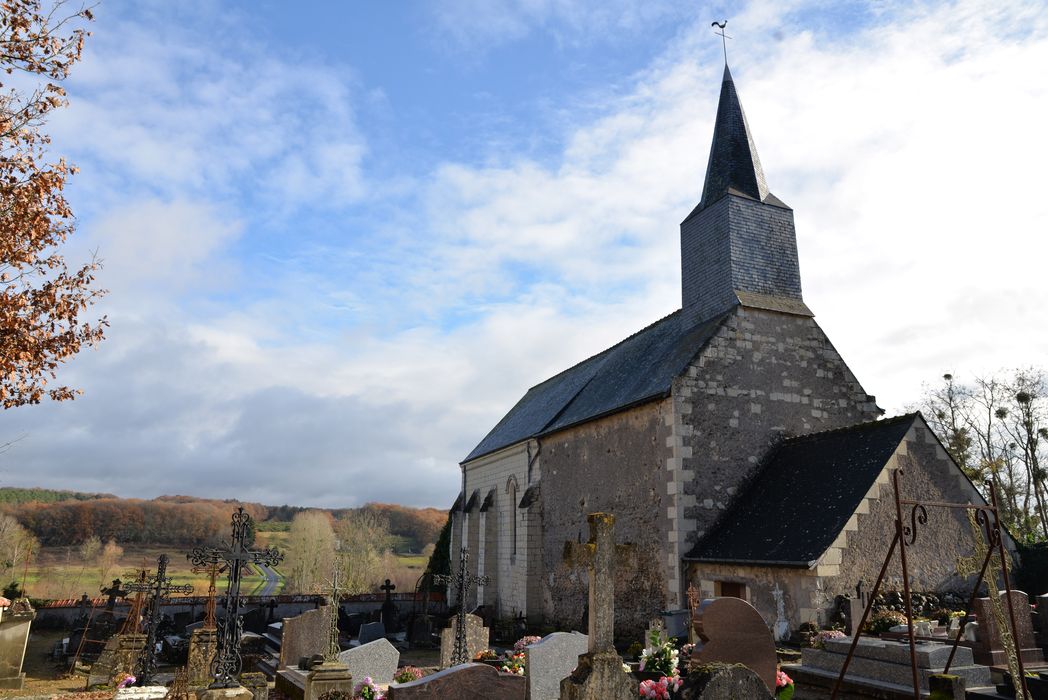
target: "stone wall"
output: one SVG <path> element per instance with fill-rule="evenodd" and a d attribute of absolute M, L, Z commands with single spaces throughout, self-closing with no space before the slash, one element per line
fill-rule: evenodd
<path fill-rule="evenodd" d="M 668 555 L 670 524 L 666 517 L 671 476 L 665 465 L 671 454 L 672 401 L 667 399 L 646 404 L 542 438 L 542 561 L 545 571 L 544 587 L 549 621 L 562 630 L 579 629 L 587 601 L 588 572 L 567 567 L 562 558 L 565 542 L 588 540 L 587 513 L 601 511 L 616 515 L 615 540 L 637 544 L 638 562 L 630 570 L 621 569 L 616 584 L 616 635 L 637 638 L 654 614 L 666 608 L 669 597 L 665 572 Z"/>
<path fill-rule="evenodd" d="M 718 521 L 731 501 L 772 448 L 780 439 L 876 419 L 880 413 L 873 397 L 868 396 L 821 329 L 811 317 L 738 307 L 687 371 L 674 382 L 673 399 L 675 430 L 679 435 L 678 455 L 682 493 L 674 505 L 679 553 L 681 557 Z"/>

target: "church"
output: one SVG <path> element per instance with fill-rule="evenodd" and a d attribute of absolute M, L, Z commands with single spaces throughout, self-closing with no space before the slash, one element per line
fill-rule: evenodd
<path fill-rule="evenodd" d="M 725 66 L 704 185 L 698 204 L 680 224 L 682 307 L 602 352 L 532 387 L 463 459 L 464 488 L 453 508 L 452 562 L 464 540 L 471 572 L 489 580 L 468 593 L 466 607 L 489 606 L 501 618 L 525 616 L 529 624 L 579 629 L 586 604 L 587 574 L 563 562 L 564 543 L 588 538 L 586 514 L 600 510 L 616 516 L 616 540 L 636 545 L 637 565 L 616 573 L 616 633 L 634 637 L 658 611 L 684 608 L 690 584 L 704 596 L 737 596 L 752 603 L 780 638 L 805 622 L 824 622 L 836 596 L 872 587 L 895 529 L 891 471 L 901 467 L 903 497 L 978 504 L 985 501 L 918 414 L 886 418 L 823 332 L 803 298 L 793 210 L 769 190 L 730 70 Z M 972 551 L 970 525 L 960 512 L 931 509 L 927 526 L 909 554 L 915 591 L 962 590 L 954 562 Z M 901 581 L 897 562 L 889 570 L 889 581 Z"/>

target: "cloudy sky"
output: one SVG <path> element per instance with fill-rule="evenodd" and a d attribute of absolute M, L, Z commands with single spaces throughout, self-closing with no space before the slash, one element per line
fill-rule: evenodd
<path fill-rule="evenodd" d="M 1022 365 L 1048 366 L 1048 204 L 1043 164 L 1048 160 L 1048 13 L 1044 4 L 1008 0 L 913 3 L 762 0 L 747 3 L 668 0 L 406 0 L 399 2 L 106 2 L 98 6 L 84 60 L 67 83 L 72 103 L 48 123 L 55 150 L 81 167 L 68 194 L 81 223 L 65 252 L 73 262 L 100 251 L 109 338 L 64 367 L 60 379 L 85 390 L 77 401 L 8 410 L 1 437 L 18 440 L 0 459 L 0 484 L 105 491 L 142 498 L 177 493 L 303 505 L 346 506 L 373 500 L 448 507 L 458 489 L 457 464 L 529 387 L 680 307 L 678 224 L 700 198 L 723 60 L 711 20 L 729 18 L 729 60 L 772 191 L 795 209 L 806 301 L 863 384 L 891 414 L 900 412 L 945 370 L 962 376 Z"/>

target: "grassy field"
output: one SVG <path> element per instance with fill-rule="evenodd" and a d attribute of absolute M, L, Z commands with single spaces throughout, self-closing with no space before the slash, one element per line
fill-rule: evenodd
<path fill-rule="evenodd" d="M 187 550 L 152 546 L 139 546 L 127 545 L 119 562 L 107 571 L 102 571 L 97 564 L 86 565 L 79 557 L 76 547 L 45 547 L 37 555 L 24 577 L 26 590 L 33 598 L 54 599 L 78 598 L 85 593 L 91 596 L 101 596 L 99 589 L 110 584 L 115 577 L 125 582 L 136 578 L 136 570 L 144 568 L 155 572 L 157 558 L 165 552 L 169 557 L 168 574 L 176 584 L 193 584 L 195 594 L 205 595 L 209 586 L 206 573 L 194 573 L 186 555 Z M 376 583 L 389 576 L 396 583 L 399 591 L 409 592 L 427 564 L 427 556 L 406 554 L 389 561 L 376 576 Z M 256 546 L 273 546 L 284 549 L 289 533 L 280 531 L 263 531 L 256 534 Z M 242 592 L 249 595 L 261 589 L 266 579 L 253 570 L 243 578 Z M 22 582 L 24 571 L 10 571 L 2 586 L 12 581 Z M 219 592 L 224 590 L 224 576 L 220 576 L 218 583 Z"/>

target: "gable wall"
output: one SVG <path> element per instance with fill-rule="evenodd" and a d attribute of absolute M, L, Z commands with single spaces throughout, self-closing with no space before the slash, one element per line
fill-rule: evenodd
<path fill-rule="evenodd" d="M 563 630 L 579 629 L 587 602 L 588 572 L 567 567 L 562 558 L 565 542 L 588 540 L 588 512 L 611 512 L 616 516 L 615 538 L 618 543 L 629 542 L 637 545 L 637 564 L 629 570 L 619 569 L 615 590 L 616 634 L 621 638 L 641 638 L 646 625 L 657 612 L 668 607 L 666 564 L 673 551 L 670 545 L 670 523 L 665 514 L 671 502 L 672 474 L 666 467 L 673 453 L 671 436 L 672 402 L 666 398 L 544 437 L 541 441 L 542 485 L 542 560 L 545 573 L 544 588 L 548 621 Z"/>
<path fill-rule="evenodd" d="M 867 502 L 820 562 L 819 570 L 826 569 L 824 562 L 840 562 L 824 574 L 837 573 L 833 576 L 824 576 L 824 588 L 831 603 L 835 595 L 855 594 L 856 584 L 861 578 L 865 592 L 871 590 L 894 534 L 895 505 L 889 468 L 901 467 L 900 486 L 903 499 L 946 502 L 982 502 L 971 485 L 922 421 L 918 419 L 866 498 Z M 955 575 L 956 559 L 961 556 L 970 556 L 973 551 L 972 533 L 963 511 L 929 508 L 927 525 L 918 525 L 916 542 L 906 549 L 913 591 L 953 590 L 969 593 L 971 589 Z M 901 567 L 897 552 L 887 571 L 885 585 L 902 591 Z M 903 505 L 903 519 L 910 523 L 910 509 Z"/>
<path fill-rule="evenodd" d="M 868 396 L 813 318 L 748 308 L 738 307 L 687 371 L 673 383 L 673 404 L 679 426 L 682 493 L 675 511 L 682 555 L 716 523 L 741 487 L 779 439 L 871 420 L 880 415 L 873 397 Z"/>

